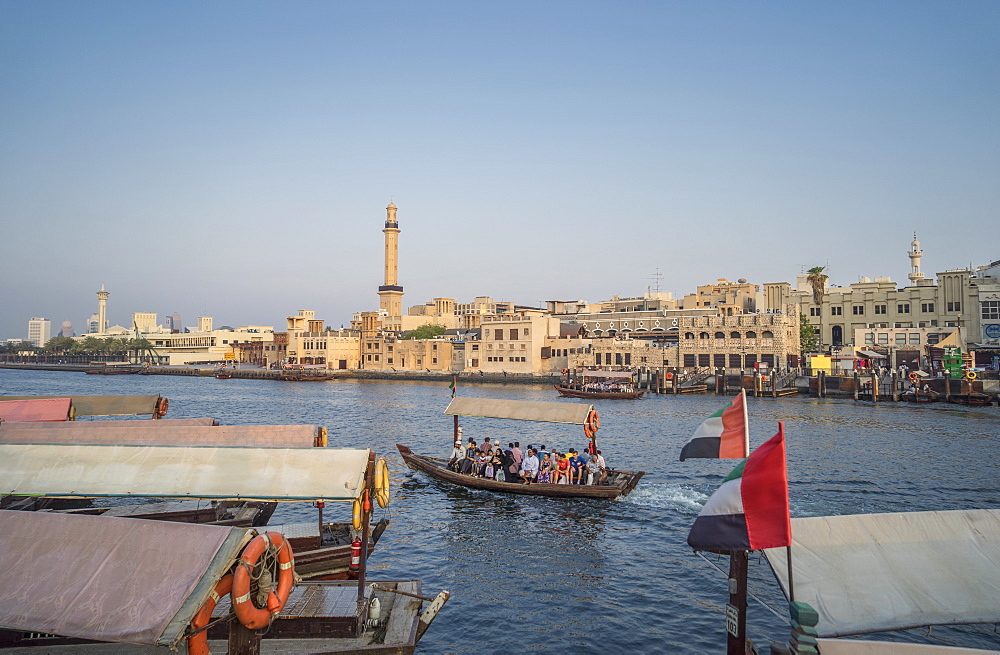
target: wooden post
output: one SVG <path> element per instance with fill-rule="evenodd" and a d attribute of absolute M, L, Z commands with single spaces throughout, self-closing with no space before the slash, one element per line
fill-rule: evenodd
<path fill-rule="evenodd" d="M 859 376 L 857 370 L 853 371 L 854 393 L 854 399 L 859 401 L 860 391 L 860 385 Z"/>
<path fill-rule="evenodd" d="M 721 395 L 725 393 L 724 389 L 725 383 L 725 367 L 720 367 L 716 369 L 716 394 Z"/>
<path fill-rule="evenodd" d="M 878 402 L 879 398 L 879 391 L 878 389 L 879 379 L 876 373 L 872 370 L 871 377 L 872 399 L 873 402 Z"/>
<path fill-rule="evenodd" d="M 672 393 L 676 395 L 679 391 L 678 392 L 679 380 L 679 374 L 675 366 L 672 378 Z"/>
<path fill-rule="evenodd" d="M 747 578 L 748 568 L 748 551 L 737 551 L 730 554 L 729 588 L 730 596 L 729 603 L 726 608 L 727 644 L 727 655 L 745 655 L 746 641 Z"/>
<path fill-rule="evenodd" d="M 759 397 L 760 394 L 761 380 L 759 371 L 755 369 L 753 372 L 753 397 Z"/>
<path fill-rule="evenodd" d="M 817 370 L 817 394 L 819 398 L 826 398 L 825 387 L 825 371 L 821 370 Z"/>
<path fill-rule="evenodd" d="M 894 368 L 890 374 L 891 388 L 892 398 L 894 402 L 899 402 L 899 379 L 901 379 L 897 376 L 897 372 Z"/>
<path fill-rule="evenodd" d="M 359 605 L 365 601 L 365 581 L 367 556 L 368 552 L 370 517 L 371 511 L 366 511 L 362 507 L 362 532 L 360 562 L 358 574 L 358 590 L 357 601 Z M 364 486 L 368 493 L 370 507 L 374 508 L 374 482 L 375 452 L 370 450 Z"/>
<path fill-rule="evenodd" d="M 952 381 L 950 373 L 946 369 L 944 375 L 945 388 L 946 396 L 946 401 L 951 403 L 951 383 Z"/>

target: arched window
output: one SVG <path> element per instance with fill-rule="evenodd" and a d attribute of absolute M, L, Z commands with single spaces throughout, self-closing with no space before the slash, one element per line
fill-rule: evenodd
<path fill-rule="evenodd" d="M 769 331 L 765 331 L 761 334 L 763 338 L 773 338 L 774 336 L 773 332 Z"/>
<path fill-rule="evenodd" d="M 746 335 L 747 339 L 755 339 L 757 336 L 756 332 L 752 331 L 748 331 Z"/>
<path fill-rule="evenodd" d="M 730 338 L 737 339 L 741 338 L 740 332 L 736 331 L 732 331 L 730 334 Z"/>
<path fill-rule="evenodd" d="M 699 338 L 702 339 L 707 339 L 709 338 L 709 334 L 706 332 L 703 332 L 699 333 Z"/>
<path fill-rule="evenodd" d="M 717 339 L 725 339 L 725 333 L 720 331 L 715 333 L 714 337 Z"/>
<path fill-rule="evenodd" d="M 694 333 L 690 332 L 686 332 L 684 336 L 685 339 L 694 339 L 695 337 Z"/>

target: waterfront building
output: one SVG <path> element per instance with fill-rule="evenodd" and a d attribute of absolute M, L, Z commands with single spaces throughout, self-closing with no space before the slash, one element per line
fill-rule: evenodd
<path fill-rule="evenodd" d="M 97 334 L 104 334 L 104 333 L 108 326 L 107 317 L 107 301 L 110 294 L 105 290 L 105 286 L 102 284 L 101 290 L 97 292 L 98 302 L 98 321 Z"/>
<path fill-rule="evenodd" d="M 719 278 L 714 284 L 697 286 L 696 293 L 685 295 L 680 307 L 684 309 L 693 309 L 711 307 L 723 315 L 732 316 L 737 314 L 750 313 L 756 311 L 760 285 L 748 283 L 746 279 L 740 278 L 736 283 L 724 278 Z"/>
<path fill-rule="evenodd" d="M 28 336 L 27 341 L 37 347 L 44 346 L 51 337 L 51 322 L 48 318 L 38 317 L 32 317 L 28 323 Z"/>

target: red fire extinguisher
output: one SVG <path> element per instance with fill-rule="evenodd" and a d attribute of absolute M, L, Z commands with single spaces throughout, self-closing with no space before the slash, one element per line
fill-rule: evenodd
<path fill-rule="evenodd" d="M 358 571 L 360 565 L 361 545 L 361 541 L 356 537 L 351 544 L 351 556 L 349 569 L 352 571 Z"/>

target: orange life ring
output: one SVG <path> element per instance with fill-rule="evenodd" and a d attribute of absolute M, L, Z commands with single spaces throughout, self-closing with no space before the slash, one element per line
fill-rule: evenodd
<path fill-rule="evenodd" d="M 664 376 L 665 380 L 672 380 L 673 378 L 673 373 L 671 372 L 667 372 Z"/>
<path fill-rule="evenodd" d="M 154 418 L 158 419 L 163 417 L 167 413 L 169 405 L 169 400 L 165 397 L 159 397 L 155 406 L 154 411 Z"/>
<path fill-rule="evenodd" d="M 600 427 L 600 420 L 598 412 L 595 410 L 591 410 L 584 422 L 584 433 L 588 438 L 593 439 L 593 438 Z"/>
<path fill-rule="evenodd" d="M 246 628 L 255 630 L 269 626 L 273 620 L 285 605 L 294 582 L 294 561 L 291 546 L 280 533 L 268 532 L 256 537 L 247 545 L 238 561 L 233 577 L 232 590 L 232 603 L 236 616 Z M 279 576 L 276 590 L 269 592 L 265 608 L 257 608 L 250 599 L 251 570 L 261 556 L 272 546 L 276 549 L 279 568 Z"/>
<path fill-rule="evenodd" d="M 209 598 L 191 621 L 191 630 L 199 630 L 208 625 L 213 611 L 218 602 L 222 597 L 231 592 L 233 583 L 233 574 L 227 574 L 217 584 L 211 593 Z M 210 650 L 208 646 L 208 630 L 201 630 L 187 639 L 187 651 L 189 655 L 210 655 Z"/>
<path fill-rule="evenodd" d="M 919 378 L 918 374 L 915 372 L 911 372 L 908 377 L 911 382 L 917 382 Z"/>

